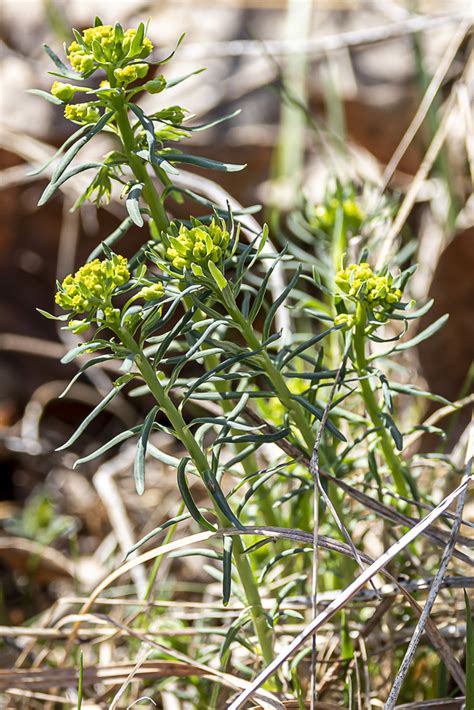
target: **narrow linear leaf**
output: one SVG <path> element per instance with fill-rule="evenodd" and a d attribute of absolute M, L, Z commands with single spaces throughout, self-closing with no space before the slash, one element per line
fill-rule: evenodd
<path fill-rule="evenodd" d="M 61 451 L 67 448 L 76 441 L 91 422 L 95 419 L 98 414 L 102 412 L 120 391 L 123 388 L 124 384 L 112 389 L 101 401 L 83 421 L 70 438 L 62 445 L 55 450 L 57 451 Z"/>
<path fill-rule="evenodd" d="M 212 121 L 202 124 L 195 126 L 182 125 L 178 127 L 180 128 L 195 132 L 206 130 L 210 128 L 232 119 L 241 113 L 241 109 L 238 109 L 233 112 L 229 114 Z"/>
<path fill-rule="evenodd" d="M 284 302 L 296 284 L 300 276 L 301 267 L 298 267 L 295 274 L 293 276 L 287 286 L 280 295 L 274 302 L 269 310 L 264 322 L 262 333 L 263 340 L 268 338 L 275 315 L 278 309 Z"/>
<path fill-rule="evenodd" d="M 134 427 L 124 431 L 114 437 L 108 442 L 85 457 L 79 458 L 75 461 L 73 466 L 74 470 L 78 466 L 93 460 L 97 458 L 115 446 L 127 440 L 132 437 L 142 429 L 142 425 L 138 425 Z"/>
<path fill-rule="evenodd" d="M 179 459 L 163 452 L 155 446 L 149 443 L 147 449 L 152 457 L 169 466 L 176 469 L 178 468 L 180 461 Z"/>
<path fill-rule="evenodd" d="M 56 183 L 68 166 L 83 147 L 96 135 L 101 131 L 113 115 L 112 110 L 103 114 L 96 124 L 89 126 L 87 131 L 68 149 L 63 158 L 54 171 L 51 179 L 51 183 Z"/>
<path fill-rule="evenodd" d="M 43 193 L 38 203 L 38 206 L 42 206 L 48 201 L 61 185 L 65 183 L 69 179 L 82 172 L 95 168 L 99 168 L 104 167 L 102 163 L 92 162 L 79 165 L 66 172 L 60 177 L 58 181 L 53 184 L 51 181 Z"/>
<path fill-rule="evenodd" d="M 38 89 L 27 89 L 27 93 L 33 94 L 39 96 L 43 98 L 49 102 L 56 105 L 63 105 L 64 103 L 62 100 L 48 92 Z"/>
<path fill-rule="evenodd" d="M 69 392 L 71 388 L 86 370 L 96 365 L 109 360 L 114 359 L 114 355 L 109 354 L 107 355 L 102 355 L 92 358 L 84 364 L 69 382 L 65 389 L 61 393 L 57 398 L 64 398 Z"/>
<path fill-rule="evenodd" d="M 87 258 L 87 262 L 89 262 L 100 256 L 104 252 L 104 248 L 109 248 L 121 239 L 129 230 L 133 223 L 131 217 L 128 217 L 117 227 L 118 228 L 107 237 L 91 252 Z"/>
<path fill-rule="evenodd" d="M 300 395 L 293 395 L 292 398 L 298 402 L 308 411 L 312 414 L 320 421 L 322 420 L 324 414 L 324 410 L 310 402 L 304 397 Z M 347 442 L 347 440 L 343 433 L 339 430 L 328 417 L 325 426 L 335 437 L 344 442 Z"/>
<path fill-rule="evenodd" d="M 151 539 L 166 529 L 179 523 L 187 520 L 191 517 L 189 513 L 185 513 L 168 520 L 164 523 L 148 533 L 137 542 L 127 553 L 125 557 L 125 560 L 135 551 L 138 549 Z"/>
<path fill-rule="evenodd" d="M 201 513 L 194 500 L 189 489 L 186 477 L 186 467 L 190 460 L 190 457 L 184 457 L 181 461 L 178 467 L 177 474 L 177 478 L 178 486 L 184 502 L 192 518 L 201 526 L 205 529 L 214 532 L 216 528 L 208 522 Z"/>
<path fill-rule="evenodd" d="M 232 583 L 232 559 L 233 539 L 229 536 L 225 536 L 223 546 L 223 605 L 227 606 L 230 600 Z"/>
<path fill-rule="evenodd" d="M 217 286 L 222 292 L 227 286 L 227 281 L 223 274 L 215 264 L 211 261 L 208 261 L 208 267 L 210 272 Z"/>
<path fill-rule="evenodd" d="M 388 381 L 385 375 L 380 374 L 380 379 L 382 387 L 382 393 L 384 402 L 387 409 L 390 413 L 393 413 L 393 403 L 390 390 L 390 386 Z"/>
<path fill-rule="evenodd" d="M 43 44 L 44 51 L 46 52 L 57 68 L 61 71 L 62 75 L 73 80 L 78 81 L 83 81 L 83 77 L 79 74 L 69 69 L 55 53 L 47 44 Z"/>
<path fill-rule="evenodd" d="M 417 345 L 430 337 L 443 327 L 449 317 L 449 313 L 442 316 L 429 326 L 418 334 L 413 338 L 395 347 L 395 351 L 402 351 Z"/>
<path fill-rule="evenodd" d="M 345 326 L 332 326 L 313 337 L 308 340 L 293 350 L 284 358 L 282 362 L 282 366 L 286 365 L 289 361 L 303 352 L 309 348 L 322 340 L 333 331 L 340 329 Z"/>
<path fill-rule="evenodd" d="M 232 443 L 236 445 L 243 443 L 255 443 L 259 444 L 275 442 L 284 438 L 291 434 L 291 429 L 289 427 L 267 434 L 247 434 L 236 436 L 226 436 L 217 439 L 214 443 L 216 445 L 224 443 Z"/>
<path fill-rule="evenodd" d="M 62 364 L 66 364 L 70 362 L 80 355 L 86 352 L 92 352 L 108 345 L 107 341 L 97 341 L 87 342 L 75 347 L 70 350 L 62 357 L 60 361 Z"/>
<path fill-rule="evenodd" d="M 404 385 L 396 383 L 392 383 L 390 386 L 391 390 L 398 393 L 426 398 L 444 405 L 452 405 L 453 403 L 449 400 L 440 395 L 419 389 L 415 386 L 409 385 Z"/>
<path fill-rule="evenodd" d="M 242 530 L 245 528 L 232 510 L 226 498 L 215 477 L 210 470 L 205 470 L 202 475 L 205 485 L 219 508 L 226 518 L 237 528 Z"/>
<path fill-rule="evenodd" d="M 140 197 L 142 193 L 144 185 L 143 183 L 136 183 L 129 191 L 126 200 L 126 207 L 131 219 L 137 226 L 142 227 L 144 223 L 140 208 Z"/>
<path fill-rule="evenodd" d="M 51 158 L 50 158 L 40 167 L 27 173 L 28 176 L 35 176 L 40 174 L 52 163 L 79 138 L 90 129 L 88 125 L 82 126 L 69 137 L 60 147 L 54 154 Z"/>
<path fill-rule="evenodd" d="M 156 142 L 155 131 L 153 123 L 139 106 L 130 102 L 129 107 L 131 110 L 137 117 L 144 130 L 148 146 L 148 158 L 150 162 L 153 162 L 153 158 L 155 154 L 156 146 Z"/>
<path fill-rule="evenodd" d="M 430 310 L 434 303 L 434 299 L 430 299 L 425 305 L 414 311 L 407 313 L 403 312 L 401 313 L 397 313 L 393 312 L 390 316 L 392 319 L 403 320 L 411 320 L 416 319 L 424 315 Z"/>
<path fill-rule="evenodd" d="M 163 59 L 155 61 L 156 62 L 150 62 L 150 64 L 157 65 L 162 65 L 168 62 L 172 59 L 183 40 L 185 36 L 186 33 L 182 33 L 177 42 L 175 47 L 172 52 Z"/>
<path fill-rule="evenodd" d="M 63 314 L 58 316 L 51 314 L 48 312 L 40 308 L 36 308 L 37 311 L 43 316 L 48 319 L 62 322 L 66 321 L 70 319 L 70 315 L 68 314 Z"/>
<path fill-rule="evenodd" d="M 185 164 L 189 164 L 204 168 L 228 172 L 234 172 L 243 170 L 246 166 L 245 164 L 230 164 L 198 156 L 181 153 L 166 153 L 159 157 L 161 157 L 169 162 L 173 162 Z"/>
<path fill-rule="evenodd" d="M 262 582 L 272 567 L 278 562 L 288 557 L 300 554 L 312 552 L 313 548 L 311 547 L 297 547 L 285 551 L 274 556 L 269 561 L 264 567 L 261 573 L 259 578 L 259 582 Z"/>
<path fill-rule="evenodd" d="M 186 74 L 167 81 L 166 88 L 170 88 L 174 87 L 187 80 L 188 78 L 206 71 L 206 68 L 200 68 L 200 69 L 190 72 Z"/>
<path fill-rule="evenodd" d="M 141 434 L 137 444 L 136 454 L 134 464 L 134 475 L 136 490 L 139 496 L 143 494 L 145 486 L 145 461 L 148 441 L 156 415 L 159 410 L 159 406 L 154 406 L 150 411 L 146 417 L 141 430 Z"/>
<path fill-rule="evenodd" d="M 389 432 L 398 450 L 401 451 L 403 450 L 403 437 L 401 433 L 397 427 L 392 417 L 386 412 L 382 412 L 381 415 L 385 425 Z"/>

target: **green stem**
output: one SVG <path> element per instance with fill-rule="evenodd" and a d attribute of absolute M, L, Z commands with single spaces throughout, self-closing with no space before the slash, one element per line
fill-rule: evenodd
<path fill-rule="evenodd" d="M 207 472 L 208 464 L 206 457 L 188 429 L 182 415 L 166 394 L 147 358 L 142 352 L 131 335 L 121 329 L 120 335 L 124 344 L 136 353 L 136 364 L 155 399 L 170 421 L 177 436 L 191 456 L 197 469 L 202 476 Z M 265 663 L 269 664 L 273 659 L 273 635 L 265 614 L 258 589 L 249 560 L 244 553 L 244 547 L 240 537 L 235 537 L 233 545 L 233 557 L 246 598 L 251 611 L 254 626 L 261 648 Z M 161 200 L 143 162 L 134 154 L 135 138 L 128 117 L 126 108 L 123 104 L 116 107 L 116 120 L 124 148 L 135 177 L 144 184 L 143 197 L 148 205 L 158 230 L 167 230 L 169 222 Z M 217 508 L 216 513 L 221 524 L 226 525 L 228 522 Z"/>
<path fill-rule="evenodd" d="M 397 454 L 391 437 L 385 428 L 375 394 L 368 379 L 364 377 L 367 373 L 367 361 L 365 349 L 365 337 L 366 315 L 364 306 L 359 302 L 356 312 L 356 326 L 354 340 L 354 347 L 356 359 L 356 364 L 359 375 L 364 376 L 360 381 L 362 393 L 366 408 L 373 425 L 378 430 L 379 441 L 387 464 L 393 477 L 394 484 L 398 494 L 405 497 L 409 495 L 402 462 Z"/>
<path fill-rule="evenodd" d="M 166 231 L 169 225 L 169 221 L 161 199 L 156 189 L 144 163 L 134 152 L 136 148 L 136 140 L 130 123 L 125 105 L 121 102 L 116 108 L 116 122 L 120 133 L 120 137 L 131 168 L 136 178 L 144 185 L 142 195 L 150 210 L 153 219 L 159 231 Z"/>
<path fill-rule="evenodd" d="M 160 407 L 168 418 L 178 439 L 185 447 L 191 456 L 196 467 L 203 479 L 209 467 L 206 456 L 187 427 L 184 418 L 168 396 L 158 379 L 154 370 L 149 361 L 128 331 L 120 328 L 119 335 L 124 345 L 135 354 L 135 362 L 150 391 Z M 261 648 L 265 663 L 269 664 L 273 658 L 273 636 L 262 605 L 259 592 L 248 557 L 244 553 L 244 546 L 240 537 L 234 537 L 233 551 L 234 560 L 252 617 L 254 626 Z M 216 507 L 216 515 L 223 526 L 228 526 L 228 521 Z"/>
<path fill-rule="evenodd" d="M 256 496 L 266 525 L 270 526 L 277 527 L 279 522 L 274 510 L 266 488 L 259 487 L 256 492 Z M 241 462 L 246 475 L 251 475 L 257 471 L 258 467 L 255 455 L 252 453 Z M 212 370 L 218 363 L 217 356 L 210 354 L 205 354 L 204 361 L 206 367 L 208 371 Z M 228 391 L 228 387 L 225 382 L 216 379 L 214 383 L 214 387 L 217 392 L 222 394 Z M 223 397 L 220 403 L 222 408 L 225 413 L 229 413 L 233 408 L 232 403 Z M 233 445 L 238 454 L 245 448 L 245 444 L 238 443 Z M 192 306 L 192 300 L 188 297 L 184 297 L 184 303 L 188 309 Z M 193 320 L 198 323 L 202 312 L 198 310 L 194 315 Z M 207 346 L 205 342 L 203 346 L 204 351 Z"/>
<path fill-rule="evenodd" d="M 308 455 L 312 454 L 315 438 L 312 428 L 308 420 L 302 407 L 292 397 L 292 395 L 286 384 L 285 380 L 281 373 L 275 366 L 266 352 L 263 352 L 261 357 L 265 371 L 273 385 L 277 395 L 281 402 L 292 416 L 295 423 L 302 437 L 307 448 Z M 251 325 L 244 317 L 241 313 L 236 304 L 233 296 L 230 292 L 230 289 L 225 289 L 229 292 L 225 296 L 225 302 L 229 313 L 234 320 L 239 326 L 248 346 L 253 349 L 257 349 L 261 347 L 261 343 L 256 336 Z"/>

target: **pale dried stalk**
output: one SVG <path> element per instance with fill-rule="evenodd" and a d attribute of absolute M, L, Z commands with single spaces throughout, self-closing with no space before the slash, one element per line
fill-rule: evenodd
<path fill-rule="evenodd" d="M 451 531 L 450 538 L 443 554 L 439 568 L 435 576 L 422 613 L 418 620 L 416 627 L 384 707 L 385 710 L 393 710 L 402 686 L 414 657 L 415 653 L 436 599 L 441 587 L 460 529 L 463 509 L 467 492 L 467 486 L 460 495 L 456 508 L 456 517 Z M 474 419 L 470 426 L 470 434 L 466 459 L 466 467 L 465 472 L 466 480 L 472 473 L 472 465 L 474 453 Z"/>
<path fill-rule="evenodd" d="M 454 34 L 439 64 L 411 122 L 408 128 L 384 170 L 381 180 L 380 193 L 384 192 L 392 177 L 401 159 L 417 133 L 421 127 L 451 65 L 455 58 L 457 52 L 465 37 L 468 27 L 468 23 L 461 23 L 458 29 Z"/>
<path fill-rule="evenodd" d="M 250 687 L 238 696 L 236 700 L 229 706 L 228 710 L 238 710 L 246 700 L 250 698 L 255 690 L 259 689 L 288 658 L 319 628 L 329 620 L 332 616 L 343 608 L 361 588 L 412 542 L 442 514 L 463 492 L 474 479 L 471 475 L 439 504 L 436 508 L 391 546 L 344 590 L 332 603 L 309 624 L 304 631 L 295 638 L 284 651 L 279 654 L 257 677 L 252 683 Z"/>

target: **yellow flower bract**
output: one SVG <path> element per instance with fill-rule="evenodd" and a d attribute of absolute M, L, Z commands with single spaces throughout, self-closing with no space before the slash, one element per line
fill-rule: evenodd
<path fill-rule="evenodd" d="M 102 308 L 105 314 L 112 309 L 110 300 L 116 288 L 128 282 L 130 278 L 130 273 L 127 267 L 127 258 L 115 254 L 111 259 L 101 261 L 97 259 L 84 265 L 73 275 L 68 275 L 63 281 L 56 295 L 55 301 L 63 310 L 78 313 L 88 312 Z"/>
<path fill-rule="evenodd" d="M 381 275 L 375 274 L 368 263 L 364 262 L 358 264 L 352 264 L 336 273 L 335 280 L 336 286 L 344 293 L 350 297 L 361 302 L 368 304 L 372 309 L 376 308 L 383 311 L 389 311 L 401 300 L 402 294 L 401 290 L 392 286 L 393 279 L 391 274 Z"/>
<path fill-rule="evenodd" d="M 81 74 L 89 73 L 107 63 L 115 64 L 127 58 L 146 58 L 153 50 L 153 45 L 149 37 L 143 37 L 140 46 L 135 48 L 131 54 L 133 41 L 137 34 L 137 30 L 133 28 L 127 29 L 121 34 L 116 32 L 112 25 L 98 25 L 100 26 L 85 29 L 81 34 L 82 42 L 74 41 L 70 44 L 67 51 L 72 68 L 77 72 Z"/>
<path fill-rule="evenodd" d="M 182 270 L 191 268 L 191 264 L 205 265 L 210 261 L 217 263 L 225 256 L 229 241 L 229 235 L 223 223 L 219 224 L 214 218 L 209 226 L 202 224 L 190 229 L 182 225 L 177 237 L 169 237 L 170 245 L 167 249 L 166 254 L 167 259 L 175 268 Z"/>

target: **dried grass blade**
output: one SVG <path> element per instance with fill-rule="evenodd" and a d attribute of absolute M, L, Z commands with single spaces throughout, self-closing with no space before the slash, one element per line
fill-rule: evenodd
<path fill-rule="evenodd" d="M 466 486 L 459 497 L 456 508 L 456 517 L 451 531 L 449 540 L 442 557 L 439 568 L 435 576 L 426 602 L 395 679 L 385 705 L 385 710 L 393 710 L 403 683 L 407 674 L 432 609 L 443 581 L 455 544 L 461 526 L 462 516 L 467 490 Z M 474 420 L 471 424 L 470 439 L 468 449 L 468 458 L 465 471 L 466 481 L 472 473 L 472 465 L 474 449 Z"/>
<path fill-rule="evenodd" d="M 319 628 L 324 624 L 336 613 L 345 606 L 360 589 L 426 529 L 435 520 L 466 490 L 469 483 L 474 480 L 474 476 L 470 475 L 430 513 L 389 548 L 371 565 L 360 575 L 321 613 L 289 644 L 287 648 L 276 657 L 257 677 L 251 684 L 249 688 L 239 695 L 237 699 L 229 706 L 228 710 L 238 710 L 243 704 L 285 661 L 296 650 Z"/>

